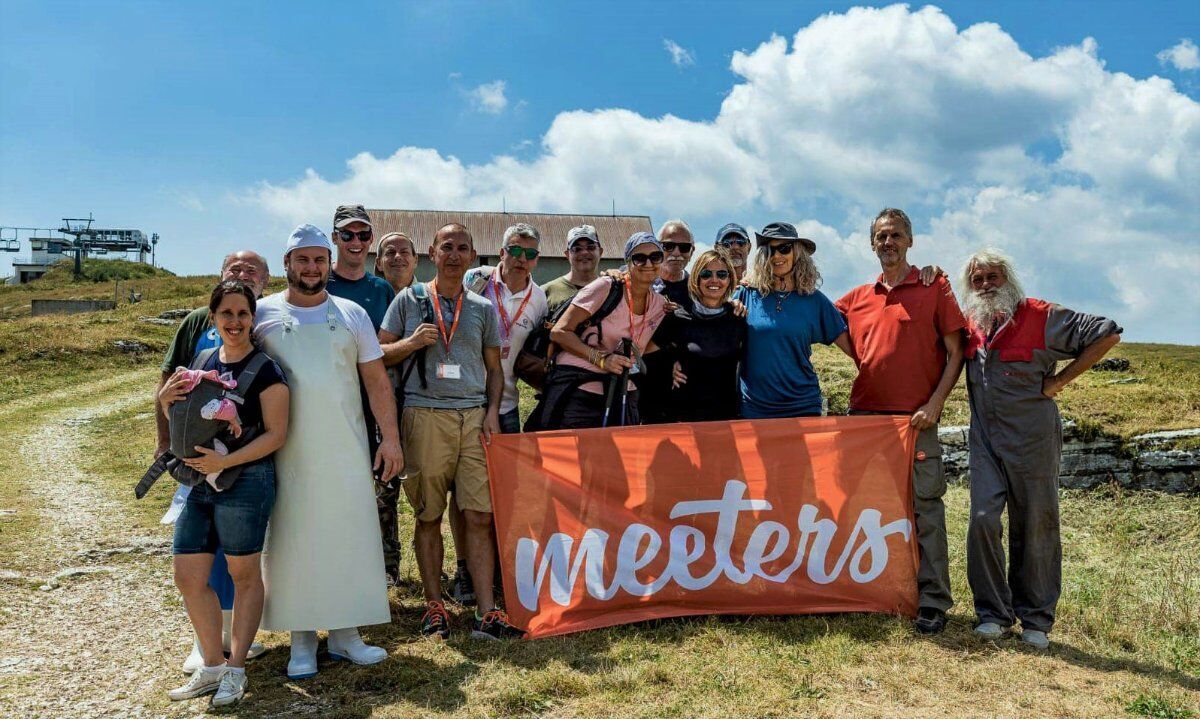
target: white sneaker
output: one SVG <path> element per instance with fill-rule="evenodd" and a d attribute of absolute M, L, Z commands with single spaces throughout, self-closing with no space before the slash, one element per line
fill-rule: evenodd
<path fill-rule="evenodd" d="M 191 651 L 184 661 L 181 668 L 184 674 L 191 675 L 204 666 L 204 662 L 199 643 L 197 639 L 193 635 L 193 643 Z"/>
<path fill-rule="evenodd" d="M 248 650 L 246 657 L 247 660 L 255 659 L 265 653 L 266 653 L 267 649 L 261 642 L 252 642 Z"/>
<path fill-rule="evenodd" d="M 313 677 L 318 673 L 317 660 L 318 639 L 316 631 L 292 631 L 291 636 L 291 657 L 287 667 L 287 678 L 295 680 Z"/>
<path fill-rule="evenodd" d="M 1001 639 L 1006 632 L 1005 628 L 993 622 L 985 622 L 974 628 L 974 633 L 981 638 L 986 640 L 995 641 Z"/>
<path fill-rule="evenodd" d="M 245 671 L 234 672 L 227 670 L 221 676 L 219 686 L 210 701 L 212 707 L 226 707 L 237 703 L 243 698 L 247 684 L 247 677 Z"/>
<path fill-rule="evenodd" d="M 364 644 L 356 627 L 329 630 L 327 646 L 330 657 L 336 660 L 347 660 L 359 665 L 368 665 L 381 662 L 387 658 L 387 651 L 380 647 Z"/>
<path fill-rule="evenodd" d="M 1050 642 L 1046 632 L 1030 629 L 1023 629 L 1020 635 L 1021 641 L 1038 650 L 1046 650 L 1049 646 Z"/>
<path fill-rule="evenodd" d="M 210 669 L 203 666 L 192 674 L 187 683 L 180 687 L 171 690 L 167 693 L 171 701 L 177 701 L 195 698 L 216 691 L 225 672 L 225 665 L 223 664 L 218 667 Z"/>

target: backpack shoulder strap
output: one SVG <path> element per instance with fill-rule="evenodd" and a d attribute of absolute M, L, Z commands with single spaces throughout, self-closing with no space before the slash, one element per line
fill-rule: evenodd
<path fill-rule="evenodd" d="M 428 348 L 422 348 L 411 355 L 407 366 L 402 373 L 399 385 L 399 391 L 403 392 L 415 366 L 421 386 L 424 390 L 428 387 L 425 360 Z M 424 283 L 418 282 L 411 286 L 413 294 L 422 310 L 421 322 L 435 322 L 433 302 Z"/>
<path fill-rule="evenodd" d="M 489 266 L 482 266 L 477 268 L 478 272 L 475 278 L 470 284 L 467 289 L 478 294 L 482 295 L 495 269 Z"/>
<path fill-rule="evenodd" d="M 226 394 L 234 393 L 240 398 L 244 398 L 246 393 L 258 374 L 271 359 L 263 352 L 259 349 L 236 378 L 237 384 L 236 389 L 228 391 Z"/>
<path fill-rule="evenodd" d="M 203 369 L 210 359 L 219 351 L 219 347 L 214 347 L 202 351 L 194 357 L 189 369 L 197 370 L 198 369 Z"/>
<path fill-rule="evenodd" d="M 595 312 L 576 328 L 576 334 L 580 335 L 589 328 L 596 327 L 599 341 L 603 341 L 602 321 L 618 307 L 623 298 L 624 290 L 624 280 L 610 278 L 610 286 L 607 294 L 601 305 Z"/>

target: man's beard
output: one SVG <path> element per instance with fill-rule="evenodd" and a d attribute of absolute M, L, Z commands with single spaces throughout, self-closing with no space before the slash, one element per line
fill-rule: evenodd
<path fill-rule="evenodd" d="M 1006 283 L 1001 287 L 986 293 L 970 290 L 966 292 L 963 303 L 964 314 L 978 327 L 988 335 L 1012 317 L 1022 299 L 1021 294 L 1013 283 Z"/>
<path fill-rule="evenodd" d="M 311 285 L 303 282 L 298 273 L 289 268 L 286 271 L 286 276 L 289 287 L 296 290 L 302 294 L 309 295 L 314 295 L 319 293 L 325 289 L 329 275 L 325 275 L 316 283 Z"/>

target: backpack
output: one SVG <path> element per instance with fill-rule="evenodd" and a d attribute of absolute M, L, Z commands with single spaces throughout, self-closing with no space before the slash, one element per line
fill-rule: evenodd
<path fill-rule="evenodd" d="M 521 352 L 527 352 L 547 364 L 552 360 L 558 349 L 550 339 L 550 331 L 572 305 L 569 301 L 561 305 L 545 319 L 543 326 L 534 330 L 527 339 Z M 624 279 L 608 278 L 611 284 L 608 293 L 598 310 L 574 328 L 575 334 L 582 337 L 585 331 L 592 327 L 596 327 L 598 332 L 598 342 L 603 340 L 602 322 L 618 307 L 624 297 Z"/>
<path fill-rule="evenodd" d="M 180 483 L 190 487 L 205 481 L 206 476 L 183 463 L 181 459 L 199 456 L 194 446 L 210 446 L 227 427 L 227 422 L 203 418 L 201 409 L 213 399 L 228 399 L 239 405 L 244 403 L 246 393 L 259 372 L 272 359 L 259 350 L 236 377 L 237 389 L 228 389 L 208 379 L 201 380 L 184 399 L 172 404 L 168 414 L 170 433 L 170 449 L 155 460 L 135 487 L 135 497 L 141 499 L 164 472 L 168 472 Z M 263 429 L 261 425 L 245 426 L 240 436 L 225 442 L 231 452 L 248 444 L 260 435 Z M 241 473 L 242 465 L 225 469 L 213 482 L 220 491 L 229 488 Z M 210 348 L 197 355 L 191 364 L 190 369 L 202 369 L 220 348 Z"/>

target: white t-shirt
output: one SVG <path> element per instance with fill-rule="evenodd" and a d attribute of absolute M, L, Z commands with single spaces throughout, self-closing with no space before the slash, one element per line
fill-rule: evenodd
<path fill-rule="evenodd" d="M 298 307 L 285 301 L 283 292 L 264 298 L 258 302 L 255 317 L 254 337 L 259 340 L 272 332 L 283 328 L 285 314 L 293 316 L 299 325 L 320 324 L 325 322 L 328 301 L 333 301 L 335 316 L 349 329 L 357 341 L 358 359 L 359 364 L 382 358 L 383 353 L 369 316 L 361 306 L 350 300 L 327 294 L 327 301 L 313 307 Z"/>
<path fill-rule="evenodd" d="M 492 302 L 500 328 L 504 390 L 500 406 L 500 413 L 507 413 L 518 407 L 519 398 L 514 371 L 515 361 L 529 334 L 543 322 L 548 312 L 548 302 L 543 289 L 530 279 L 525 288 L 516 294 L 512 293 L 496 274 L 496 282 L 494 286 L 501 296 L 508 321 L 513 323 L 510 332 L 506 330 L 505 322 L 496 305 L 496 301 L 492 294 L 492 283 L 486 284 L 480 294 Z M 464 278 L 464 285 L 469 286 L 481 275 L 481 270 L 473 269 Z M 513 319 L 528 296 L 529 300 L 519 318 Z M 506 345 L 508 349 L 507 356 L 503 356 Z M 487 268 L 497 273 L 499 268 Z"/>

